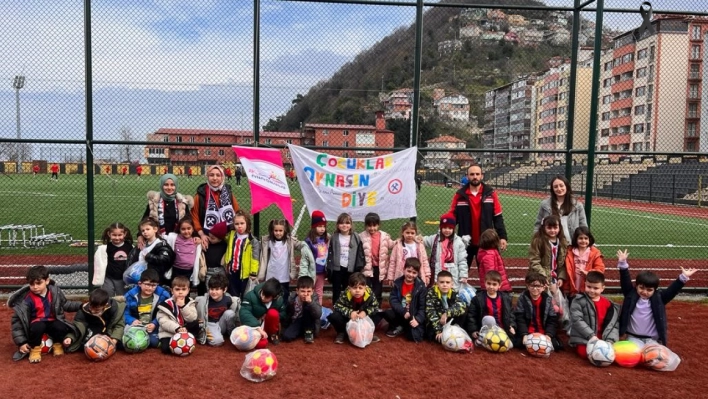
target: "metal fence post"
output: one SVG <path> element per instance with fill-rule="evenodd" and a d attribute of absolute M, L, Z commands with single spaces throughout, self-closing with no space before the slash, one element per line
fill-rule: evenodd
<path fill-rule="evenodd" d="M 629 192 L 628 194 L 629 200 L 631 203 L 632 197 L 632 175 L 630 175 L 629 178 Z"/>
<path fill-rule="evenodd" d="M 653 175 L 650 174 L 649 177 L 650 177 L 649 184 L 648 199 L 650 204 L 652 201 L 652 191 Z"/>
<path fill-rule="evenodd" d="M 676 193 L 675 188 L 675 174 L 672 174 L 672 205 L 675 204 Z"/>

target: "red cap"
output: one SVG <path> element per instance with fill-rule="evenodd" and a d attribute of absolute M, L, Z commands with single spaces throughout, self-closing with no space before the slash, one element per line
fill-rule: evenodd
<path fill-rule="evenodd" d="M 224 221 L 223 221 L 216 224 L 209 230 L 209 234 L 210 234 L 219 239 L 224 239 L 228 231 L 228 227 L 226 222 Z"/>
<path fill-rule="evenodd" d="M 445 213 L 447 214 L 442 215 L 440 219 L 440 227 L 450 227 L 454 229 L 456 225 L 456 220 L 454 214 L 450 213 Z"/>
<path fill-rule="evenodd" d="M 311 227 L 316 227 L 322 225 L 322 226 L 326 226 L 327 221 L 325 217 L 324 213 L 318 210 L 316 210 L 312 212 L 311 219 L 312 219 L 311 223 Z"/>

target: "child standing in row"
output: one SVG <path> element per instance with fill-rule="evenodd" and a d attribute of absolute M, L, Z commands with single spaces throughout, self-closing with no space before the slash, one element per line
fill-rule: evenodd
<path fill-rule="evenodd" d="M 193 286 L 197 287 L 200 281 L 199 276 L 200 269 L 206 269 L 205 260 L 201 244 L 196 244 L 193 237 L 194 231 L 194 225 L 191 216 L 187 216 L 178 221 L 179 234 L 175 233 L 169 233 L 165 239 L 174 251 L 175 255 L 175 259 L 173 267 L 172 277 L 180 276 L 185 276 L 189 278 Z"/>
<path fill-rule="evenodd" d="M 419 342 L 423 341 L 425 332 L 425 311 L 426 295 L 427 291 L 424 283 L 418 277 L 421 265 L 417 258 L 407 258 L 405 264 L 404 275 L 395 280 L 390 294 L 389 301 L 391 307 L 384 312 L 383 317 L 389 322 L 389 327 L 386 336 L 393 338 L 405 332 L 407 338 L 415 342 Z"/>
<path fill-rule="evenodd" d="M 379 303 L 382 303 L 382 295 L 384 275 L 380 273 L 381 268 L 386 271 L 389 259 L 389 255 L 393 246 L 393 242 L 389 234 L 379 230 L 380 224 L 380 218 L 378 214 L 374 213 L 370 213 L 365 216 L 365 230 L 360 235 L 364 252 L 365 262 L 363 273 L 367 279 L 368 284 L 372 289 Z"/>
<path fill-rule="evenodd" d="M 110 225 L 103 231 L 101 239 L 104 244 L 99 246 L 95 253 L 94 260 L 94 272 L 92 285 L 99 286 L 107 292 L 111 297 L 125 294 L 125 284 L 123 280 L 123 274 L 129 265 L 128 262 L 128 256 L 133 249 L 133 241 L 130 230 L 123 224 L 119 222 L 115 222 Z"/>
<path fill-rule="evenodd" d="M 321 306 L 324 293 L 324 283 L 326 278 L 328 250 L 330 238 L 326 231 L 326 219 L 324 214 L 318 210 L 312 211 L 311 222 L 311 228 L 306 239 L 300 243 L 301 257 L 299 268 L 299 277 L 308 276 L 313 279 L 315 283 L 314 290 L 318 297 L 318 301 Z"/>
<path fill-rule="evenodd" d="M 511 293 L 512 289 L 511 285 L 508 279 L 503 260 L 499 251 L 501 243 L 498 235 L 495 229 L 487 229 L 480 234 L 479 245 L 479 249 L 476 256 L 477 261 L 480 284 L 485 284 L 486 280 L 486 274 L 492 271 L 498 272 L 501 277 L 500 285 L 498 289 L 503 292 Z"/>
<path fill-rule="evenodd" d="M 174 334 L 179 333 L 188 332 L 197 337 L 204 336 L 200 332 L 200 327 L 197 317 L 196 302 L 189 296 L 190 284 L 189 279 L 183 276 L 176 276 L 172 282 L 172 297 L 158 305 L 157 319 L 159 324 L 159 334 L 161 352 L 170 355 L 171 351 L 169 343 Z"/>
<path fill-rule="evenodd" d="M 225 240 L 227 244 L 226 252 L 222 263 L 224 264 L 227 270 L 229 278 L 229 285 L 228 289 L 231 296 L 240 298 L 244 295 L 249 279 L 257 280 L 259 268 L 259 261 L 261 248 L 260 243 L 251 233 L 251 219 L 244 211 L 239 210 L 234 213 L 233 224 L 235 229 L 228 233 Z"/>
<path fill-rule="evenodd" d="M 440 271 L 445 270 L 449 271 L 453 277 L 453 288 L 459 289 L 459 283 L 467 281 L 468 275 L 466 244 L 461 237 L 455 235 L 456 220 L 454 214 L 449 213 L 441 216 L 439 225 L 440 229 L 438 233 L 423 238 L 423 242 L 426 248 L 431 248 L 430 261 L 430 268 L 433 274 L 430 281 L 434 281 Z"/>
<path fill-rule="evenodd" d="M 327 317 L 337 333 L 335 340 L 335 344 L 343 344 L 347 337 L 346 329 L 346 325 L 349 320 L 354 321 L 367 317 L 370 317 L 375 327 L 381 319 L 382 315 L 378 312 L 379 306 L 375 296 L 367 285 L 366 279 L 362 273 L 358 272 L 354 272 L 349 276 L 347 290 L 334 304 L 333 312 Z M 380 339 L 374 334 L 372 343 L 379 342 Z"/>
<path fill-rule="evenodd" d="M 421 263 L 419 278 L 428 286 L 431 281 L 431 272 L 427 255 L 424 244 L 418 238 L 418 232 L 416 224 L 412 221 L 408 221 L 401 227 L 401 235 L 399 239 L 395 241 L 391 254 L 389 263 L 387 269 L 380 271 L 385 274 L 384 284 L 389 285 L 395 280 L 403 275 L 405 262 L 409 258 L 418 258 Z"/>
<path fill-rule="evenodd" d="M 565 264 L 568 280 L 564 284 L 563 290 L 571 298 L 580 292 L 585 288 L 585 282 L 586 276 L 590 271 L 605 272 L 605 267 L 602 253 L 594 246 L 595 240 L 588 227 L 580 226 L 574 231 L 571 245 L 568 249 L 565 260 Z"/>
<path fill-rule="evenodd" d="M 149 335 L 150 340 L 149 347 L 157 347 L 159 344 L 157 313 L 158 305 L 170 298 L 170 293 L 159 285 L 159 274 L 153 269 L 147 269 L 140 275 L 140 280 L 136 286 L 132 288 L 124 295 L 125 299 L 125 304 L 124 317 L 126 329 L 133 328 L 144 328 Z"/>
<path fill-rule="evenodd" d="M 548 287 L 547 281 L 547 277 L 543 274 L 536 272 L 530 272 L 525 276 L 525 281 L 527 289 L 520 294 L 514 309 L 514 319 L 517 326 L 514 346 L 521 347 L 524 345 L 523 339 L 529 334 L 538 333 L 548 336 L 554 347 L 557 351 L 561 349 L 556 336 L 558 317 L 554 309 L 551 296 L 546 292 Z"/>
<path fill-rule="evenodd" d="M 330 241 L 328 250 L 327 265 L 328 279 L 332 285 L 333 297 L 333 303 L 336 303 L 342 291 L 346 289 L 348 280 L 351 273 L 359 272 L 364 268 L 365 262 L 362 243 L 358 235 L 353 230 L 353 222 L 351 216 L 346 213 L 341 213 L 337 219 L 337 228 Z"/>
<path fill-rule="evenodd" d="M 589 271 L 586 276 L 584 293 L 576 295 L 570 307 L 571 326 L 569 344 L 576 347 L 576 353 L 582 358 L 587 358 L 586 348 L 588 341 L 594 338 L 613 343 L 619 340 L 619 327 L 618 323 L 620 310 L 618 306 L 602 295 L 605 287 L 604 280 L 604 274 L 597 271 Z"/>
<path fill-rule="evenodd" d="M 535 272 L 543 274 L 547 279 L 550 285 L 551 292 L 555 292 L 557 288 L 562 288 L 563 283 L 567 278 L 566 268 L 564 263 L 567 244 L 562 228 L 560 217 L 556 215 L 550 215 L 543 219 L 541 227 L 534 235 L 529 250 L 529 272 Z"/>
<path fill-rule="evenodd" d="M 197 336 L 198 342 L 203 345 L 208 343 L 211 346 L 222 346 L 225 340 L 237 326 L 240 307 L 240 302 L 239 298 L 232 298 L 226 291 L 228 284 L 228 278 L 223 274 L 216 274 L 208 282 L 209 293 L 202 296 L 197 297 L 196 302 L 197 317 L 201 325 L 199 336 Z"/>
<path fill-rule="evenodd" d="M 295 275 L 296 269 L 294 246 L 294 241 L 291 235 L 291 227 L 288 221 L 284 219 L 275 219 L 270 221 L 268 228 L 269 234 L 262 237 L 261 241 L 262 245 L 261 255 L 259 264 L 258 279 L 261 282 L 271 278 L 275 278 L 281 283 L 286 302 L 290 292 L 290 281 L 291 275 Z"/>
<path fill-rule="evenodd" d="M 142 220 L 139 226 L 141 234 L 145 242 L 145 247 L 141 250 L 135 247 L 130 257 L 131 264 L 137 261 L 142 261 L 146 262 L 149 269 L 155 269 L 158 273 L 160 277 L 160 285 L 168 285 L 171 278 L 171 269 L 175 258 L 175 254 L 169 244 L 162 240 L 159 231 L 159 227 L 156 220 L 149 217 Z"/>
<path fill-rule="evenodd" d="M 88 302 L 82 306 L 76 315 L 73 321 L 71 330 L 67 335 L 63 342 L 64 346 L 67 347 L 69 352 L 74 352 L 83 348 L 87 341 L 95 335 L 106 335 L 116 346 L 122 339 L 125 325 L 124 316 L 125 304 L 117 301 L 110 297 L 106 291 L 100 288 L 91 292 Z"/>

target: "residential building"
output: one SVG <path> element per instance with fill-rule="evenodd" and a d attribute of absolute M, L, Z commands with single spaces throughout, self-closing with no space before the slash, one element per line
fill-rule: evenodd
<path fill-rule="evenodd" d="M 409 88 L 404 88 L 391 92 L 388 96 L 383 96 L 382 105 L 385 110 L 385 119 L 409 119 L 412 111 L 412 100 L 413 90 Z"/>
<path fill-rule="evenodd" d="M 513 15 L 508 15 L 507 22 L 508 20 L 509 25 L 516 26 L 524 26 L 528 24 L 528 21 L 521 15 L 515 14 L 511 14 Z"/>
<path fill-rule="evenodd" d="M 521 45 L 526 46 L 531 46 L 536 45 L 544 41 L 544 32 L 534 29 L 527 29 L 519 33 L 519 37 Z"/>
<path fill-rule="evenodd" d="M 571 33 L 568 29 L 562 28 L 558 28 L 544 32 L 544 40 L 554 45 L 561 45 L 565 44 L 570 43 L 571 37 Z"/>
<path fill-rule="evenodd" d="M 482 31 L 480 27 L 475 24 L 471 24 L 460 28 L 459 33 L 459 37 L 462 38 L 475 38 L 479 37 Z"/>
<path fill-rule="evenodd" d="M 495 32 L 489 31 L 485 31 L 487 32 L 482 33 L 481 38 L 482 40 L 487 41 L 498 41 L 503 39 L 505 34 L 504 32 L 500 31 Z"/>
<path fill-rule="evenodd" d="M 459 94 L 457 95 L 446 96 L 434 101 L 434 106 L 439 116 L 443 118 L 459 121 L 469 121 L 470 104 L 468 98 Z"/>
<path fill-rule="evenodd" d="M 468 158 L 472 158 L 468 154 L 464 154 L 456 152 L 442 151 L 437 151 L 433 152 L 428 152 L 424 157 L 425 166 L 432 169 L 443 169 L 447 170 L 459 167 L 460 164 L 454 161 L 460 161 L 465 162 Z M 461 149 L 466 147 L 466 143 L 462 140 L 448 135 L 441 135 L 441 136 L 426 141 L 426 148 L 445 149 Z M 462 157 L 459 155 L 464 155 L 467 157 Z"/>
<path fill-rule="evenodd" d="M 311 123 L 305 124 L 303 132 L 306 137 L 314 137 L 314 145 L 318 147 L 352 147 L 352 150 L 327 150 L 328 153 L 336 156 L 353 158 L 358 157 L 371 157 L 391 153 L 391 151 L 378 151 L 361 149 L 366 147 L 393 148 L 394 144 L 394 132 L 386 129 L 386 123 L 384 117 L 384 112 L 380 111 L 376 113 L 375 125 L 320 124 L 316 123 Z"/>
<path fill-rule="evenodd" d="M 447 40 L 445 41 L 438 42 L 438 50 L 440 54 L 445 54 L 450 53 L 461 50 L 463 44 L 461 40 Z"/>

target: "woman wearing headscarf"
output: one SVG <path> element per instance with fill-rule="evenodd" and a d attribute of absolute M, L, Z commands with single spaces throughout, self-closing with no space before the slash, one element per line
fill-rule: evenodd
<path fill-rule="evenodd" d="M 179 233 L 178 221 L 186 215 L 190 215 L 190 210 L 194 204 L 193 196 L 178 194 L 178 181 L 176 176 L 168 173 L 160 176 L 160 191 L 148 191 L 147 196 L 148 203 L 142 219 L 151 217 L 158 221 L 160 235 L 174 232 Z M 144 238 L 138 233 L 138 248 L 144 247 Z"/>
<path fill-rule="evenodd" d="M 194 206 L 191 211 L 192 218 L 196 231 L 202 240 L 202 246 L 205 250 L 209 250 L 209 244 L 208 235 L 211 228 L 220 222 L 226 222 L 229 229 L 233 229 L 233 219 L 235 211 L 239 210 L 239 206 L 229 184 L 224 184 L 225 173 L 223 168 L 219 165 L 212 165 L 207 167 L 206 172 L 207 182 L 198 186 L 196 195 L 194 201 Z"/>

